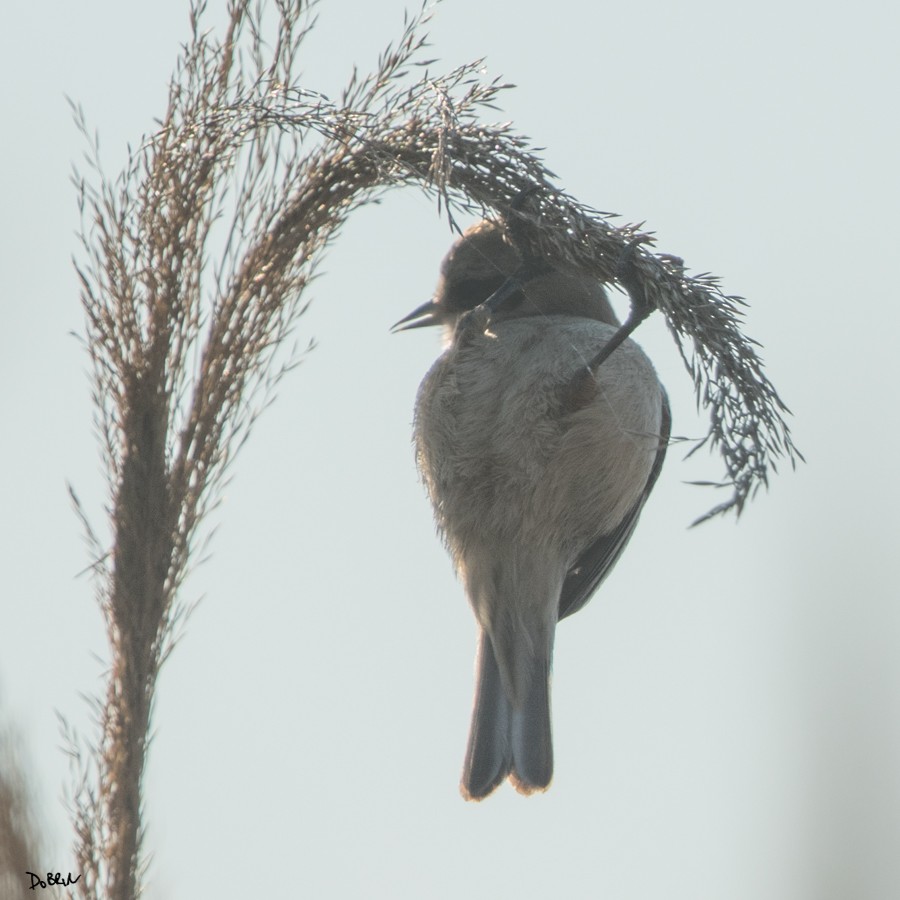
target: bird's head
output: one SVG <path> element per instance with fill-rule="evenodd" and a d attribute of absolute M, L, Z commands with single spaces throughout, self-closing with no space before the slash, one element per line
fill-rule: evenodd
<path fill-rule="evenodd" d="M 501 223 L 491 220 L 484 220 L 467 229 L 453 245 L 441 264 L 439 281 L 434 296 L 395 324 L 392 331 L 439 325 L 444 326 L 451 336 L 460 317 L 490 300 L 490 318 L 492 322 L 538 315 L 575 315 L 618 324 L 599 281 L 574 274 L 564 273 L 547 264 L 526 266 Z"/>

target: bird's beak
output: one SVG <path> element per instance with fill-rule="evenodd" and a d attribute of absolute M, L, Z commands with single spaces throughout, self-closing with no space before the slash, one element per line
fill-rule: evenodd
<path fill-rule="evenodd" d="M 438 306 L 434 300 L 430 300 L 418 307 L 406 316 L 393 325 L 390 330 L 395 333 L 401 331 L 416 328 L 432 326 L 440 323 L 440 319 L 438 314 L 439 310 Z"/>

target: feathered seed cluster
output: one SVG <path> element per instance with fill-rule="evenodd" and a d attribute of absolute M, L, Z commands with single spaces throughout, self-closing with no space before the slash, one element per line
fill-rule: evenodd
<path fill-rule="evenodd" d="M 278 0 L 274 6 L 231 0 L 229 28 L 221 42 L 200 27 L 206 3 L 194 0 L 190 31 L 171 81 L 167 108 L 157 130 L 136 149 L 117 180 L 103 176 L 94 146 L 91 180 L 75 174 L 83 214 L 82 253 L 78 263 L 99 430 L 109 474 L 111 537 L 108 546 L 91 533 L 100 604 L 107 621 L 112 657 L 107 697 L 95 707 L 100 734 L 87 764 L 72 740 L 83 781 L 74 801 L 82 897 L 132 898 L 141 884 L 141 786 L 156 679 L 185 611 L 177 598 L 202 518 L 214 503 L 229 465 L 284 373 L 303 358 L 287 345 L 321 254 L 352 210 L 391 187 L 413 184 L 432 195 L 454 225 L 457 212 L 515 217 L 525 250 L 571 265 L 611 282 L 625 247 L 642 233 L 637 226 L 615 227 L 609 216 L 584 206 L 554 186 L 552 174 L 513 126 L 480 123 L 506 85 L 483 77 L 479 60 L 437 77 L 425 55 L 427 10 L 407 20 L 400 41 L 384 50 L 372 75 L 354 73 L 338 102 L 330 101 L 298 83 L 298 51 L 316 23 L 302 0 Z M 705 442 L 722 452 L 731 497 L 706 515 L 741 508 L 781 458 L 799 459 L 784 418 L 787 410 L 765 375 L 752 343 L 741 334 L 740 298 L 724 295 L 711 276 L 687 277 L 678 261 L 641 250 L 633 261 L 639 285 L 667 320 L 712 423 Z M 76 118 L 87 136 L 84 115 L 76 109 Z"/>
<path fill-rule="evenodd" d="M 456 230 L 455 211 L 516 218 L 516 233 L 526 253 L 580 269 L 606 282 L 616 281 L 619 262 L 630 243 L 654 243 L 639 225 L 614 226 L 611 215 L 586 207 L 553 185 L 553 174 L 510 124 L 484 125 L 479 121 L 484 110 L 493 108 L 499 92 L 511 86 L 480 78 L 480 59 L 437 79 L 426 72 L 433 60 L 415 61 L 426 41 L 418 32 L 427 17 L 424 13 L 409 24 L 398 49 L 389 49 L 380 59 L 378 73 L 361 82 L 354 78 L 339 104 L 331 105 L 296 88 L 285 88 L 273 97 L 236 106 L 234 120 L 252 132 L 259 122 L 298 132 L 311 130 L 325 137 L 332 192 L 341 197 L 356 197 L 394 185 L 413 184 L 435 195 Z M 793 444 L 785 416 L 790 413 L 765 375 L 754 343 L 741 332 L 743 298 L 723 293 L 715 275 L 687 276 L 682 259 L 640 251 L 631 258 L 631 276 L 651 303 L 664 315 L 695 385 L 698 405 L 710 411 L 710 432 L 691 452 L 707 445 L 721 452 L 726 476 L 715 486 L 731 488 L 731 496 L 701 517 L 697 523 L 732 509 L 739 513 L 783 457 L 794 466 L 802 457 Z M 398 84 L 411 64 L 427 67 L 421 78 L 403 91 Z"/>

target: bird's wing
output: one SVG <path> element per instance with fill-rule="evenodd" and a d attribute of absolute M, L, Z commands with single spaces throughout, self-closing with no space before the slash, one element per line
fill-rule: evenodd
<path fill-rule="evenodd" d="M 558 619 L 562 619 L 581 609 L 588 601 L 611 570 L 630 538 L 635 528 L 641 511 L 660 473 L 665 457 L 671 430 L 671 412 L 667 396 L 663 390 L 659 448 L 645 487 L 640 497 L 621 522 L 613 531 L 598 538 L 581 554 L 566 576 L 560 596 Z"/>

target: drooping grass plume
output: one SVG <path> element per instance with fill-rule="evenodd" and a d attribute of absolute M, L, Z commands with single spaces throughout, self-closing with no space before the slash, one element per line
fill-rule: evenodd
<path fill-rule="evenodd" d="M 96 418 L 108 479 L 110 540 L 91 537 L 98 598 L 107 625 L 110 659 L 106 694 L 96 705 L 98 736 L 87 750 L 72 743 L 82 769 L 74 804 L 80 897 L 130 900 L 139 894 L 144 875 L 142 786 L 157 677 L 186 611 L 179 589 L 199 550 L 200 533 L 234 457 L 283 377 L 304 355 L 289 345 L 318 262 L 350 213 L 389 188 L 412 185 L 433 197 L 452 221 L 462 212 L 505 214 L 520 219 L 522 240 L 534 251 L 612 281 L 624 248 L 643 232 L 581 204 L 554 185 L 554 177 L 512 124 L 483 125 L 506 85 L 484 77 L 480 60 L 436 76 L 433 60 L 425 59 L 427 10 L 408 19 L 399 40 L 384 51 L 370 76 L 354 72 L 342 96 L 331 102 L 299 77 L 300 46 L 315 32 L 310 6 L 300 0 L 230 0 L 228 29 L 220 39 L 203 28 L 205 2 L 193 0 L 189 34 L 171 79 L 167 107 L 156 129 L 134 151 L 118 178 L 105 177 L 94 152 L 88 175 L 75 173 L 83 217 L 78 269 L 93 376 Z M 765 376 L 752 342 L 741 335 L 740 299 L 724 295 L 712 277 L 688 278 L 678 261 L 641 250 L 633 265 L 642 290 L 667 318 L 712 423 L 706 441 L 721 452 L 732 496 L 709 514 L 743 506 L 781 457 L 796 461 L 783 405 Z M 530 202 L 513 210 L 514 201 L 527 190 Z M 86 117 L 76 108 L 76 119 L 87 137 Z"/>

